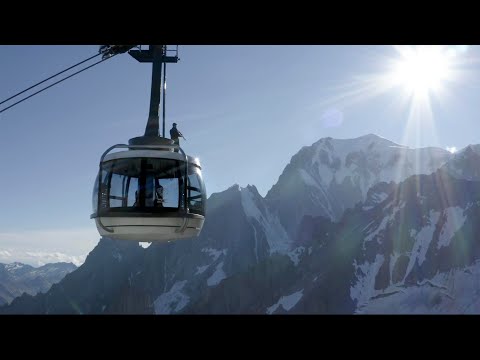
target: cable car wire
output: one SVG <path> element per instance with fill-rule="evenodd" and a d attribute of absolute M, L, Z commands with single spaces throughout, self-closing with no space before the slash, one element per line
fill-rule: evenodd
<path fill-rule="evenodd" d="M 99 64 L 100 63 L 112 58 L 117 55 L 118 55 L 118 53 L 112 55 L 82 69 L 58 81 L 34 93 L 28 96 L 1 110 L 0 109 L 0 113 L 2 113 L 7 110 L 36 95 L 46 90 L 51 87 L 64 81 L 90 68 Z"/>
<path fill-rule="evenodd" d="M 72 66 L 68 67 L 68 68 L 53 75 L 37 83 L 18 93 L 0 102 L 0 106 L 1 105 L 10 100 L 24 93 L 53 78 L 61 74 L 90 60 L 103 54 L 99 53 L 86 59 Z"/>

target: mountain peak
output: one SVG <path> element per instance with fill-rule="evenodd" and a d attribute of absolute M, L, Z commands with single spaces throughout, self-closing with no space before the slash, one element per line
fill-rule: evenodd
<path fill-rule="evenodd" d="M 363 135 L 353 139 L 372 139 L 374 140 L 379 139 L 388 140 L 378 135 L 372 133 L 368 133 L 370 134 Z"/>
<path fill-rule="evenodd" d="M 254 195 L 258 195 L 260 196 L 258 191 L 255 185 L 246 184 L 248 185 L 245 187 L 240 187 L 240 191 L 248 191 L 254 194 Z"/>
<path fill-rule="evenodd" d="M 458 179 L 464 179 L 472 181 L 480 181 L 480 145 L 469 145 L 453 155 L 453 157 L 446 163 L 444 167 L 449 174 Z"/>
<path fill-rule="evenodd" d="M 320 139 L 312 145 L 325 143 L 329 144 L 333 142 L 346 142 L 354 144 L 359 143 L 365 143 L 369 144 L 373 142 L 379 142 L 393 145 L 398 146 L 402 146 L 395 143 L 385 138 L 375 134 L 371 133 L 357 137 L 353 138 L 339 138 L 325 137 Z"/>
<path fill-rule="evenodd" d="M 241 188 L 239 184 L 237 183 L 234 184 L 227 189 L 226 191 L 240 191 L 240 187 Z"/>
<path fill-rule="evenodd" d="M 25 264 L 18 262 L 14 262 L 12 263 L 6 264 L 5 267 L 8 270 L 6 271 L 11 271 L 18 270 L 24 267 L 25 265 Z"/>
<path fill-rule="evenodd" d="M 480 144 L 472 145 L 474 144 L 469 144 L 469 145 L 459 152 L 457 153 L 460 154 L 464 153 L 469 154 L 474 154 L 472 153 L 480 154 Z"/>

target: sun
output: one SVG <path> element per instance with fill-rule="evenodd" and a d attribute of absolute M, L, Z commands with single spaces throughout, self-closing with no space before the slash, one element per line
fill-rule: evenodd
<path fill-rule="evenodd" d="M 393 62 L 392 69 L 390 74 L 392 85 L 402 85 L 409 95 L 418 96 L 427 96 L 440 90 L 446 81 L 451 80 L 452 72 L 452 53 L 446 46 L 420 46 L 412 47 L 402 46 L 396 48 L 401 56 Z"/>
<path fill-rule="evenodd" d="M 380 111 L 388 110 L 401 117 L 401 121 L 406 123 L 406 133 L 420 137 L 421 132 L 430 137 L 436 138 L 435 124 L 436 119 L 435 112 L 444 111 L 452 101 L 460 100 L 455 90 L 458 85 L 475 77 L 477 70 L 472 67 L 477 65 L 480 61 L 474 54 L 469 54 L 470 45 L 399 45 L 378 48 L 383 51 L 371 51 L 368 59 L 373 66 L 369 72 L 359 72 L 353 75 L 350 80 L 331 88 L 330 94 L 319 106 L 325 108 L 340 107 L 344 108 L 376 98 L 383 97 L 383 101 Z"/>
<path fill-rule="evenodd" d="M 372 111 L 385 115 L 386 121 L 396 121 L 395 126 L 404 127 L 400 143 L 415 147 L 424 147 L 426 143 L 432 146 L 441 144 L 437 131 L 437 124 L 441 117 L 445 119 L 450 105 L 461 102 L 460 94 L 457 90 L 459 85 L 478 77 L 477 68 L 480 61 L 470 49 L 470 45 L 397 45 L 365 49 L 364 58 L 365 70 L 348 75 L 351 79 L 343 81 L 330 89 L 330 95 L 319 105 L 323 108 L 351 108 L 372 100 Z M 456 152 L 456 148 L 448 151 Z"/>

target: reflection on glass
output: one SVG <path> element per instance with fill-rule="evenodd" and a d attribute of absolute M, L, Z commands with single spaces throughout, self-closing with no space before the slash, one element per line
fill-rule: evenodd
<path fill-rule="evenodd" d="M 187 187 L 187 202 L 190 212 L 203 215 L 205 214 L 205 207 L 206 197 L 203 179 L 199 168 L 193 165 L 189 166 L 189 171 Z"/>

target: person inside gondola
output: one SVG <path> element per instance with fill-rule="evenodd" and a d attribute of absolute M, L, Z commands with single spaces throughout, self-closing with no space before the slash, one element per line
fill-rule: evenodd
<path fill-rule="evenodd" d="M 163 195 L 163 186 L 158 183 L 158 178 L 156 181 L 155 197 L 156 195 L 155 202 L 154 200 L 155 207 L 163 207 L 164 200 Z"/>
<path fill-rule="evenodd" d="M 135 191 L 135 201 L 133 205 L 133 207 L 139 207 L 140 205 L 139 200 L 139 196 L 138 191 Z"/>

